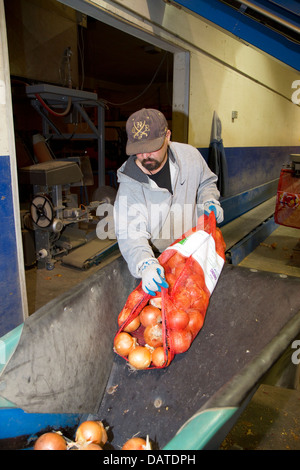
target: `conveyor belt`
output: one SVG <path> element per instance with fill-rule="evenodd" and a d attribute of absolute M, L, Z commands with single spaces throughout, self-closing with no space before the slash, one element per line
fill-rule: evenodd
<path fill-rule="evenodd" d="M 276 197 L 273 197 L 229 223 L 220 228 L 221 229 L 226 245 L 226 258 L 228 262 L 237 265 L 275 230 L 277 226 L 274 220 L 274 210 Z"/>
<path fill-rule="evenodd" d="M 95 238 L 97 239 L 92 240 L 84 245 L 72 251 L 67 255 L 62 258 L 62 263 L 66 265 L 81 269 L 87 269 L 95 264 L 99 264 L 103 258 L 118 248 L 118 244 L 116 240 L 102 240 Z"/>
<path fill-rule="evenodd" d="M 279 276 L 266 273 L 253 273 L 249 270 L 226 265 L 211 300 L 204 326 L 189 351 L 184 354 L 176 356 L 168 369 L 131 372 L 125 361 L 116 356 L 102 403 L 97 416 L 113 427 L 112 431 L 113 435 L 112 445 L 117 448 L 129 438 L 138 432 L 142 436 L 149 434 L 159 448 L 163 448 L 187 420 L 202 407 L 205 408 L 211 400 L 214 408 L 218 406 L 237 406 L 245 397 L 245 391 L 250 392 L 261 373 L 260 355 L 273 339 L 278 336 L 278 344 L 282 327 L 300 310 L 299 281 L 291 278 L 283 280 Z M 262 357 L 262 363 L 271 365 L 276 358 L 276 346 L 267 357 Z M 220 399 L 213 399 L 224 387 L 225 390 Z M 226 384 L 230 393 L 226 396 Z M 241 373 L 240 379 L 233 378 Z M 300 328 L 300 318 L 298 318 L 298 328 Z M 231 391 L 231 381 L 234 386 Z M 245 375 L 241 374 L 245 368 Z"/>
<path fill-rule="evenodd" d="M 110 427 L 110 442 L 116 450 L 130 437 L 136 434 L 148 435 L 161 449 L 173 440 L 178 430 L 200 410 L 215 409 L 222 410 L 226 407 L 239 407 L 253 390 L 263 376 L 300 332 L 300 279 L 262 272 L 253 272 L 249 269 L 226 264 L 211 298 L 204 325 L 191 347 L 186 353 L 176 356 L 167 369 L 130 372 L 126 361 L 115 354 L 112 348 L 113 338 L 117 330 L 117 316 L 134 286 L 123 258 L 118 258 L 66 294 L 48 304 L 26 320 L 16 349 L 0 376 L 0 395 L 28 413 L 87 413 L 98 417 Z M 193 437 L 197 440 L 203 431 L 198 425 Z"/>
<path fill-rule="evenodd" d="M 256 229 L 256 227 L 269 218 L 274 214 L 275 206 L 276 196 L 261 204 L 244 214 L 238 218 L 230 222 L 221 228 L 222 233 L 226 244 L 226 250 L 230 250 L 231 248 L 245 237 L 254 230 Z"/>

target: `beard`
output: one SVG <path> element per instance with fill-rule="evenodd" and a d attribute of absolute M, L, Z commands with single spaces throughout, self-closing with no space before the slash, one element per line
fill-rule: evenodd
<path fill-rule="evenodd" d="M 151 159 L 147 159 L 142 161 L 142 166 L 148 170 L 149 171 L 153 171 L 157 169 L 161 166 L 161 162 Z"/>

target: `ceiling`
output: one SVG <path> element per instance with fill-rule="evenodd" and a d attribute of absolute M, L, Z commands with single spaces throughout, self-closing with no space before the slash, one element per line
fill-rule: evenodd
<path fill-rule="evenodd" d="M 87 28 L 82 28 L 82 35 L 81 39 L 84 43 L 84 72 L 86 76 L 95 77 L 103 82 L 107 82 L 129 86 L 146 85 L 152 81 L 163 83 L 167 80 L 172 82 L 173 64 L 173 59 L 172 54 L 158 48 L 140 39 L 90 17 L 87 17 Z"/>
<path fill-rule="evenodd" d="M 271 55 L 281 61 L 299 71 L 300 69 L 300 4 L 298 0 L 211 0 L 208 2 L 205 0 L 170 0 L 170 2 L 179 5 L 192 12 L 203 17 L 252 45 Z"/>

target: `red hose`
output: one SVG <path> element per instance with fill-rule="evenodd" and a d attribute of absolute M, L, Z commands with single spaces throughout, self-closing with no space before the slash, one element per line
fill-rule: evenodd
<path fill-rule="evenodd" d="M 61 117 L 65 116 L 70 112 L 71 104 L 71 99 L 69 96 L 68 100 L 68 104 L 66 109 L 62 113 L 58 113 L 51 109 L 44 101 L 40 96 L 40 95 L 36 93 L 35 95 L 38 100 L 42 105 L 42 106 L 46 108 L 47 111 L 56 116 L 60 116 Z"/>

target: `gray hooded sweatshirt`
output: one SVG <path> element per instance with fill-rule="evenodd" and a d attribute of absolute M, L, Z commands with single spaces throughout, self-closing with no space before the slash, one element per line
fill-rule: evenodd
<path fill-rule="evenodd" d="M 130 156 L 117 172 L 119 187 L 114 207 L 114 217 L 115 231 L 120 251 L 127 263 L 131 274 L 137 278 L 141 277 L 140 268 L 147 259 L 155 257 L 163 251 L 186 231 L 195 226 L 199 216 L 203 214 L 205 203 L 212 202 L 218 206 L 220 194 L 216 186 L 217 177 L 209 168 L 201 154 L 194 146 L 170 141 L 168 150 L 172 192 L 167 189 L 158 187 L 156 183 L 139 169 L 135 162 L 136 156 Z"/>

